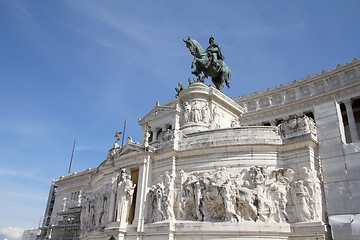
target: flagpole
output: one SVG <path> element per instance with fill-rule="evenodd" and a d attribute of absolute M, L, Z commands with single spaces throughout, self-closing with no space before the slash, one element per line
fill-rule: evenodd
<path fill-rule="evenodd" d="M 73 157 L 75 146 L 76 139 L 75 137 L 74 141 L 72 153 L 71 158 L 69 169 L 68 171 L 68 175 L 70 175 L 70 172 L 72 163 Z"/>
<path fill-rule="evenodd" d="M 122 142 L 122 146 L 123 148 L 124 140 L 125 132 L 126 122 L 126 118 L 125 116 L 124 126 L 123 133 Z"/>

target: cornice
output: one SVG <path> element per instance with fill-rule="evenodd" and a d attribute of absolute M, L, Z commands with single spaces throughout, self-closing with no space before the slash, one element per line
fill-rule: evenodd
<path fill-rule="evenodd" d="M 95 173 L 96 172 L 96 168 L 89 168 L 84 171 L 77 173 L 75 172 L 70 175 L 66 176 L 61 176 L 58 181 L 57 179 L 55 182 L 55 184 L 62 184 L 70 182 L 77 182 L 81 181 L 86 180 L 88 176 L 90 176 L 91 173 Z"/>

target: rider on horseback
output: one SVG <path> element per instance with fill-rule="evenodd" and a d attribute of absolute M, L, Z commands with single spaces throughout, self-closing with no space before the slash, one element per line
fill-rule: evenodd
<path fill-rule="evenodd" d="M 201 74 L 203 73 L 205 77 L 211 77 L 214 84 L 217 89 L 221 91 L 225 83 L 228 88 L 230 88 L 229 82 L 231 77 L 231 72 L 227 65 L 221 60 L 224 60 L 224 57 L 221 52 L 219 45 L 215 44 L 213 36 L 211 36 L 209 40 L 210 45 L 205 52 L 201 45 L 195 40 L 189 37 L 187 40 L 183 40 L 186 44 L 186 46 L 194 57 L 191 67 L 196 69 L 192 73 L 199 78 L 201 82 L 205 82 Z"/>
<path fill-rule="evenodd" d="M 207 68 L 213 63 L 215 66 L 217 70 L 217 72 L 220 72 L 221 70 L 221 66 L 219 61 L 225 59 L 221 52 L 221 49 L 219 45 L 215 43 L 214 38 L 212 35 L 209 39 L 209 42 L 210 46 L 206 49 L 206 53 L 207 53 L 209 57 L 209 61 L 206 65 L 205 67 Z"/>

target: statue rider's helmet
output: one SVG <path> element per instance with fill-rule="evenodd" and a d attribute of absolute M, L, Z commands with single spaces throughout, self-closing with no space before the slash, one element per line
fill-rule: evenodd
<path fill-rule="evenodd" d="M 209 44 L 212 45 L 210 44 L 214 43 L 214 38 L 211 34 L 211 37 L 209 39 Z"/>

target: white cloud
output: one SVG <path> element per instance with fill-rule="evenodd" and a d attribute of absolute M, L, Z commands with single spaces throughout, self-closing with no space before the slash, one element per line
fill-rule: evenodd
<path fill-rule="evenodd" d="M 0 228 L 0 233 L 5 235 L 8 240 L 14 240 L 21 239 L 23 235 L 23 233 L 25 229 L 16 227 L 8 227 L 6 228 Z"/>
<path fill-rule="evenodd" d="M 3 176 L 7 176 L 25 179 L 42 183 L 49 183 L 49 179 L 44 177 L 41 177 L 40 173 L 33 169 L 21 169 L 24 171 L 19 171 L 19 168 L 17 171 L 1 168 L 0 169 L 0 174 Z"/>
<path fill-rule="evenodd" d="M 16 18 L 24 21 L 25 22 L 32 22 L 33 20 L 33 18 L 28 10 L 24 4 L 18 1 L 8 1 L 3 3 L 6 3 L 11 11 L 11 14 Z"/>
<path fill-rule="evenodd" d="M 45 201 L 47 196 L 46 193 L 32 194 L 34 193 L 28 192 L 10 191 L 1 191 L 1 194 L 3 194 L 8 197 L 13 197 L 23 199 L 28 199 L 28 200 L 44 202 Z"/>
<path fill-rule="evenodd" d="M 42 133 L 46 133 L 44 131 L 44 126 L 34 120 L 33 122 L 29 122 L 29 119 L 23 120 L 16 119 L 12 119 L 3 117 L 1 118 L 0 119 L 0 131 L 3 132 L 9 132 L 13 134 L 19 135 L 23 137 L 26 136 L 31 136 L 38 135 Z"/>
<path fill-rule="evenodd" d="M 24 37 L 30 40 L 30 42 L 39 44 L 42 48 L 44 45 L 43 38 L 41 32 L 41 28 L 34 17 L 34 15 L 31 10 L 31 9 L 26 1 L 2 1 L 7 4 L 7 12 L 11 17 L 15 19 L 15 22 L 19 21 L 20 25 L 17 27 L 12 27 L 15 29 Z"/>
<path fill-rule="evenodd" d="M 69 1 L 69 4 L 92 17 L 98 21 L 102 22 L 107 25 L 115 29 L 125 35 L 136 41 L 138 41 L 142 44 L 148 44 L 149 35 L 145 33 L 149 26 L 147 26 L 140 22 L 134 17 L 130 14 L 118 14 L 118 12 L 114 12 L 114 8 L 101 4 L 94 4 L 88 3 L 84 5 L 84 4 L 72 1 Z M 129 8 L 129 12 L 132 12 L 133 9 L 128 6 L 126 7 Z"/>

